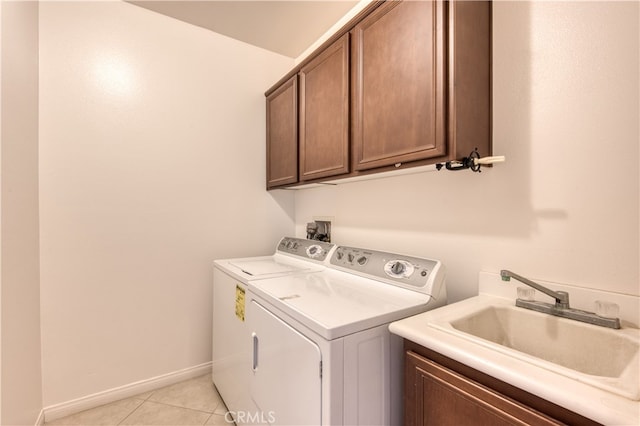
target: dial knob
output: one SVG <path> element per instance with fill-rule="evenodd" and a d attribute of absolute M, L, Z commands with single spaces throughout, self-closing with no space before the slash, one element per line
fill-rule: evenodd
<path fill-rule="evenodd" d="M 322 254 L 322 248 L 318 245 L 312 245 L 308 247 L 306 251 L 307 255 L 311 258 L 317 258 L 321 256 Z"/>
<path fill-rule="evenodd" d="M 367 261 L 367 257 L 363 256 L 362 256 L 357 259 L 357 263 L 360 265 L 365 265 L 365 264 Z"/>
<path fill-rule="evenodd" d="M 336 256 L 338 260 L 340 260 L 344 257 L 344 253 L 342 251 L 338 251 L 337 253 L 336 251 Z"/>
<path fill-rule="evenodd" d="M 351 253 L 349 253 L 348 256 L 348 260 L 350 263 L 353 262 L 354 259 L 354 255 Z"/>
<path fill-rule="evenodd" d="M 412 275 L 414 271 L 414 267 L 411 263 L 404 260 L 390 260 L 385 264 L 384 269 L 385 273 L 389 276 L 393 278 L 408 278 Z"/>
<path fill-rule="evenodd" d="M 399 275 L 405 272 L 406 268 L 405 265 L 400 262 L 396 262 L 391 266 L 391 270 L 395 275 Z"/>

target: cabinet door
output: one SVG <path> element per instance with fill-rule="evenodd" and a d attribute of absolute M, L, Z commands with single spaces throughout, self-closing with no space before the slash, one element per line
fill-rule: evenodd
<path fill-rule="evenodd" d="M 394 1 L 384 3 L 352 29 L 352 67 L 353 149 L 355 170 L 361 170 L 446 155 L 445 116 L 445 54 L 446 34 L 445 9 L 442 1 Z"/>
<path fill-rule="evenodd" d="M 298 182 L 298 164 L 297 81 L 297 76 L 294 76 L 266 98 L 267 134 L 267 188 Z"/>
<path fill-rule="evenodd" d="M 301 69 L 299 73 L 300 81 L 300 181 L 318 178 L 338 175 L 349 172 L 349 35 L 347 33 Z"/>
<path fill-rule="evenodd" d="M 477 426 L 528 425 L 558 425 L 562 424 L 489 388 L 483 386 L 462 375 L 407 350 L 405 358 L 405 425 L 457 425 L 472 424 Z"/>

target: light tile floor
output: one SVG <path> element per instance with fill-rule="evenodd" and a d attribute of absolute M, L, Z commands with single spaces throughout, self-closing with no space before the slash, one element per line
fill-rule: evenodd
<path fill-rule="evenodd" d="M 181 382 L 152 391 L 81 412 L 73 415 L 45 423 L 45 425 L 80 425 L 85 426 L 102 425 L 106 426 L 119 425 L 234 425 L 224 420 L 227 409 L 211 381 L 211 375 L 207 374 L 203 376 Z"/>

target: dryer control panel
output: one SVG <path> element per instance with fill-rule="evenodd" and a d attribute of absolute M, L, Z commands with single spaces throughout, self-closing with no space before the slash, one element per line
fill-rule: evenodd
<path fill-rule="evenodd" d="M 431 294 L 434 282 L 440 284 L 444 277 L 444 269 L 439 261 L 435 260 L 353 247 L 338 246 L 331 257 L 330 264 L 338 269 L 343 270 L 406 288 Z"/>
<path fill-rule="evenodd" d="M 335 246 L 334 244 L 312 240 L 289 237 L 285 237 L 278 243 L 277 252 L 284 253 L 308 259 L 313 259 L 321 262 L 325 260 L 330 252 Z"/>

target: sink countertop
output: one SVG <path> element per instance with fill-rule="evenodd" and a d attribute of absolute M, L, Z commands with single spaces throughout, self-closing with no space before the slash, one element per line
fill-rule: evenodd
<path fill-rule="evenodd" d="M 391 332 L 496 378 L 598 422 L 609 425 L 640 425 L 640 401 L 634 401 L 597 388 L 479 344 L 460 336 L 429 325 L 435 323 L 441 322 L 443 318 L 476 310 L 481 306 L 510 306 L 515 304 L 517 283 L 503 283 L 498 274 L 480 273 L 480 295 L 449 305 L 392 323 L 389 328 Z M 639 303 L 640 297 L 622 295 L 541 282 L 555 290 L 567 290 L 572 297 L 572 307 L 588 310 L 594 310 L 589 306 L 580 306 L 580 300 L 605 300 L 620 304 L 620 317 L 624 327 L 638 327 Z"/>

